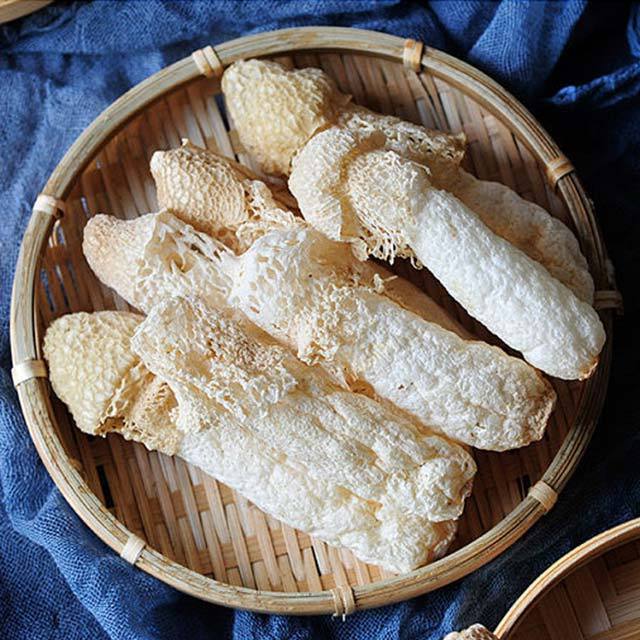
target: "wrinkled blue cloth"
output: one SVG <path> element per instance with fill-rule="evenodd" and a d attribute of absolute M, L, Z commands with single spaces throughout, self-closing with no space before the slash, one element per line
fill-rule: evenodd
<path fill-rule="evenodd" d="M 571 2 L 416 2 L 357 0 L 241 1 L 220 0 L 213 2 L 57 2 L 38 13 L 0 28 L 0 320 L 2 324 L 0 395 L 0 637 L 8 639 L 150 639 L 259 638 L 440 639 L 446 632 L 479 621 L 493 627 L 522 590 L 549 564 L 578 543 L 615 524 L 640 514 L 639 362 L 635 322 L 639 321 L 637 294 L 640 184 L 640 12 L 637 4 Z M 35 197 L 70 144 L 101 110 L 131 86 L 198 47 L 257 31 L 314 24 L 356 26 L 412 37 L 463 58 L 489 73 L 526 103 L 545 124 L 574 163 L 595 203 L 626 302 L 626 318 L 616 324 L 614 363 L 608 400 L 590 450 L 552 512 L 500 558 L 458 583 L 403 604 L 355 614 L 343 622 L 326 617 L 302 618 L 258 615 L 224 609 L 186 597 L 122 561 L 87 529 L 65 502 L 47 474 L 28 435 L 10 379 L 8 315 L 12 277 L 20 241 Z"/>

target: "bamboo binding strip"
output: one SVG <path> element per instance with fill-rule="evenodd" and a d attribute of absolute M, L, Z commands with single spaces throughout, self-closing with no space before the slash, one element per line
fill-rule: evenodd
<path fill-rule="evenodd" d="M 600 290 L 595 292 L 594 297 L 594 307 L 601 310 L 608 309 L 614 309 L 621 312 L 623 311 L 624 307 L 623 297 L 619 291 L 614 289 L 608 290 Z"/>
<path fill-rule="evenodd" d="M 37 196 L 33 206 L 33 212 L 50 216 L 55 219 L 61 218 L 65 210 L 65 203 L 61 200 L 46 194 L 42 193 Z"/>
<path fill-rule="evenodd" d="M 554 189 L 556 187 L 560 179 L 574 172 L 575 168 L 565 156 L 561 155 L 548 162 L 547 167 L 547 176 Z"/>
<path fill-rule="evenodd" d="M 355 597 L 352 588 L 348 585 L 338 585 L 333 589 L 331 591 L 333 598 L 335 610 L 333 617 L 340 617 L 344 622 L 347 615 L 353 613 L 356 609 Z"/>
<path fill-rule="evenodd" d="M 120 553 L 120 557 L 129 563 L 135 565 L 146 545 L 146 542 L 134 534 L 131 534 Z"/>
<path fill-rule="evenodd" d="M 544 481 L 539 481 L 531 488 L 528 495 L 540 503 L 545 512 L 549 512 L 555 504 L 558 498 L 557 492 Z"/>
<path fill-rule="evenodd" d="M 422 42 L 409 39 L 405 41 L 403 52 L 403 64 L 406 68 L 418 73 L 421 69 L 423 50 L 424 52 L 424 45 Z"/>
<path fill-rule="evenodd" d="M 79 137 L 47 182 L 23 240 L 12 299 L 11 332 L 13 364 L 41 360 L 41 337 L 50 321 L 70 311 L 129 307 L 94 279 L 81 252 L 82 230 L 88 217 L 104 211 L 129 219 L 157 207 L 148 159 L 155 149 L 179 146 L 182 137 L 230 156 L 257 171 L 220 111 L 219 76 L 223 68 L 240 58 L 270 57 L 292 66 L 320 66 L 333 77 L 341 90 L 366 106 L 432 127 L 466 132 L 470 142 L 466 167 L 483 179 L 502 180 L 575 228 L 599 290 L 616 289 L 606 267 L 607 256 L 588 200 L 574 172 L 565 175 L 553 190 L 546 169 L 562 153 L 527 111 L 505 91 L 475 69 L 436 50 L 388 35 L 341 28 L 308 28 L 258 34 L 203 49 L 159 72 L 116 101 Z M 455 545 L 448 556 L 406 575 L 392 575 L 273 520 L 233 491 L 182 462 L 113 436 L 92 439 L 79 432 L 45 380 L 26 372 L 17 389 L 30 433 L 45 465 L 64 496 L 88 526 L 118 553 L 122 552 L 136 567 L 191 595 L 221 604 L 277 613 L 348 615 L 351 611 L 402 601 L 450 583 L 483 565 L 514 543 L 551 507 L 585 450 L 604 399 L 611 354 L 609 339 L 593 376 L 584 383 L 553 381 L 559 401 L 544 439 L 523 450 L 504 453 L 474 452 L 479 470 Z M 429 293 L 479 338 L 491 339 L 484 329 L 468 318 L 429 275 L 398 264 L 393 268 Z M 611 337 L 612 309 L 600 310 L 607 332 Z"/>
<path fill-rule="evenodd" d="M 48 374 L 45 362 L 42 360 L 28 360 L 17 364 L 11 369 L 12 380 L 15 387 L 32 378 L 46 378 Z"/>
<path fill-rule="evenodd" d="M 213 48 L 214 47 L 208 46 L 202 49 L 192 52 L 192 58 L 201 74 L 208 78 L 214 77 L 219 78 L 221 77 L 224 70 L 223 64 Z"/>

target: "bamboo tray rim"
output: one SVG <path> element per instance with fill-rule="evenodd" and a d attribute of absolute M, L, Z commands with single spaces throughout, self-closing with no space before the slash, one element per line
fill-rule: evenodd
<path fill-rule="evenodd" d="M 367 585 L 352 587 L 357 609 L 393 603 L 414 597 L 459 579 L 497 556 L 523 535 L 546 512 L 544 506 L 528 495 L 502 521 L 471 543 L 440 560 L 412 572 Z M 104 508 L 69 460 L 53 429 L 54 418 L 48 382 L 34 377 L 18 385 L 18 394 L 32 439 L 46 467 L 62 494 L 79 516 L 107 544 L 120 554 L 132 533 Z M 52 173 L 43 192 L 63 202 L 78 174 L 85 169 L 100 147 L 141 110 L 166 93 L 202 75 L 192 56 L 176 61 L 128 91 L 103 111 L 74 143 Z M 307 50 L 369 54 L 402 63 L 405 42 L 402 38 L 372 31 L 333 27 L 306 27 L 267 32 L 232 40 L 214 47 L 224 67 L 241 58 L 270 56 Z M 261 591 L 219 583 L 180 565 L 155 550 L 145 547 L 135 565 L 182 591 L 213 602 L 262 612 L 308 614 L 335 612 L 334 595 L 331 591 L 291 593 Z M 421 61 L 422 67 L 468 93 L 495 112 L 529 146 L 537 160 L 546 166 L 562 155 L 556 145 L 528 111 L 499 85 L 471 66 L 437 50 L 425 46 Z M 53 217 L 34 211 L 22 241 L 12 296 L 11 317 L 11 344 L 13 365 L 40 358 L 40 344 L 36 334 L 34 289 L 40 257 L 53 226 Z M 608 337 L 597 372 L 586 382 L 584 392 L 589 400 L 583 403 L 573 426 L 541 479 L 559 494 L 585 450 L 599 414 L 604 394 L 593 393 L 607 383 L 611 350 L 612 311 L 604 310 L 601 315 Z M 575 174 L 567 174 L 556 186 L 572 214 L 579 209 L 587 218 L 597 245 L 591 268 L 597 288 L 611 286 L 605 264 L 606 256 L 591 207 Z"/>
<path fill-rule="evenodd" d="M 614 549 L 626 543 L 640 538 L 640 518 L 635 518 L 603 532 L 586 541 L 560 558 L 535 579 L 511 607 L 496 628 L 495 635 L 502 640 L 508 640 L 510 635 L 545 595 L 570 575 L 593 560 Z"/>

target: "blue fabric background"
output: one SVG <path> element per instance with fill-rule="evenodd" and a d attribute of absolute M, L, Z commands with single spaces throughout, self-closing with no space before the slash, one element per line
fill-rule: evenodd
<path fill-rule="evenodd" d="M 640 182 L 640 11 L 637 4 L 572 2 L 403 2 L 399 0 L 158 2 L 152 0 L 135 2 L 59 2 L 38 13 L 0 28 L 0 321 L 2 325 L 0 352 L 0 637 L 10 639 L 137 639 L 266 638 L 300 640 L 310 638 L 440 639 L 445 632 L 478 621 L 494 626 L 526 585 L 559 556 L 597 532 L 640 514 L 639 362 L 637 296 Z M 65 503 L 47 475 L 28 436 L 10 380 L 8 313 L 12 277 L 20 240 L 35 197 L 67 148 L 100 111 L 129 87 L 200 46 L 262 30 L 313 24 L 357 26 L 416 38 L 461 57 L 491 74 L 521 98 L 548 128 L 574 163 L 594 200 L 626 300 L 626 317 L 616 325 L 614 365 L 607 405 L 589 452 L 553 511 L 508 553 L 458 584 L 400 605 L 352 615 L 345 623 L 327 617 L 311 619 L 261 616 L 223 609 L 188 598 L 126 564 L 94 537 Z"/>

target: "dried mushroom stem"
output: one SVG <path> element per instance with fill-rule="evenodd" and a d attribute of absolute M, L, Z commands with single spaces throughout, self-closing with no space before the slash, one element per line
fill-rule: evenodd
<path fill-rule="evenodd" d="M 201 302 L 173 299 L 156 306 L 147 319 L 123 312 L 78 313 L 59 318 L 49 327 L 45 339 L 45 351 L 55 392 L 66 402 L 78 425 L 95 436 L 113 432 L 169 454 L 176 454 L 239 491 L 259 507 L 287 523 L 327 542 L 352 549 L 359 558 L 395 571 L 407 571 L 443 554 L 456 531 L 455 520 L 468 494 L 476 465 L 463 449 L 436 436 L 420 433 L 406 418 L 369 399 L 336 389 L 321 371 L 305 368 L 282 348 L 267 341 L 264 335 L 219 314 Z M 315 454 L 328 464 L 333 460 L 352 465 L 351 474 L 339 474 L 340 463 L 332 467 L 315 462 Z"/>
<path fill-rule="evenodd" d="M 539 206 L 521 197 L 506 185 L 479 180 L 458 166 L 464 153 L 464 136 L 435 131 L 391 116 L 378 114 L 350 103 L 349 98 L 338 91 L 330 78 L 318 69 L 288 70 L 276 63 L 259 60 L 234 62 L 225 72 L 222 83 L 226 103 L 243 144 L 267 172 L 290 174 L 291 160 L 315 134 L 335 125 L 362 138 L 375 134 L 383 136 L 385 148 L 428 167 L 434 185 L 453 194 L 470 209 L 494 232 L 543 265 L 556 278 L 566 285 L 582 300 L 592 304 L 594 287 L 587 263 L 572 232 L 561 222 Z M 290 122 L 301 123 L 293 135 L 290 131 Z"/>
<path fill-rule="evenodd" d="M 246 168 L 230 159 L 185 141 L 181 148 L 155 152 L 151 161 L 151 170 L 157 188 L 159 205 L 196 229 L 217 239 L 236 253 L 245 252 L 256 239 L 271 230 L 304 223 L 279 198 L 268 186 L 258 180 Z M 384 294 L 402 306 L 466 339 L 472 338 L 471 334 L 423 291 L 405 279 L 394 276 L 380 265 L 372 263 L 369 268 L 385 281 Z"/>
<path fill-rule="evenodd" d="M 370 254 L 392 260 L 396 255 L 413 256 L 428 268 L 458 302 L 473 316 L 511 347 L 521 352 L 528 362 L 547 373 L 565 379 L 582 379 L 588 377 L 595 367 L 606 336 L 602 324 L 593 308 L 555 278 L 541 265 L 492 231 L 463 203 L 453 195 L 432 186 L 427 168 L 387 149 L 381 133 L 362 138 L 336 126 L 316 135 L 297 156 L 289 184 L 306 219 L 332 239 L 352 241 L 363 258 Z"/>
<path fill-rule="evenodd" d="M 200 233 L 165 211 L 127 222 L 101 215 L 92 219 L 85 229 L 84 252 L 95 274 L 135 306 L 147 312 L 160 300 L 173 296 L 199 296 L 215 309 L 230 307 L 240 311 L 263 330 L 288 345 L 308 364 L 320 363 L 346 386 L 365 383 L 378 395 L 414 416 L 419 422 L 462 442 L 481 448 L 500 450 L 522 446 L 541 437 L 556 397 L 550 385 L 528 364 L 484 343 L 468 341 L 412 313 L 380 293 L 385 283 L 367 264 L 356 261 L 348 245 L 331 241 L 307 225 L 299 224 L 273 230 L 257 239 L 245 253 L 238 257 L 212 238 Z"/>
<path fill-rule="evenodd" d="M 133 346 L 147 367 L 171 386 L 179 401 L 178 426 L 185 432 L 195 432 L 208 427 L 221 410 L 228 412 L 249 432 L 307 469 L 315 477 L 333 481 L 362 498 L 375 501 L 385 510 L 401 509 L 406 513 L 439 522 L 459 517 L 475 471 L 475 463 L 462 448 L 418 427 L 407 417 L 393 408 L 337 387 L 320 367 L 309 367 L 301 363 L 286 349 L 247 323 L 242 324 L 221 315 L 199 300 L 171 299 L 156 305 L 133 339 Z"/>

